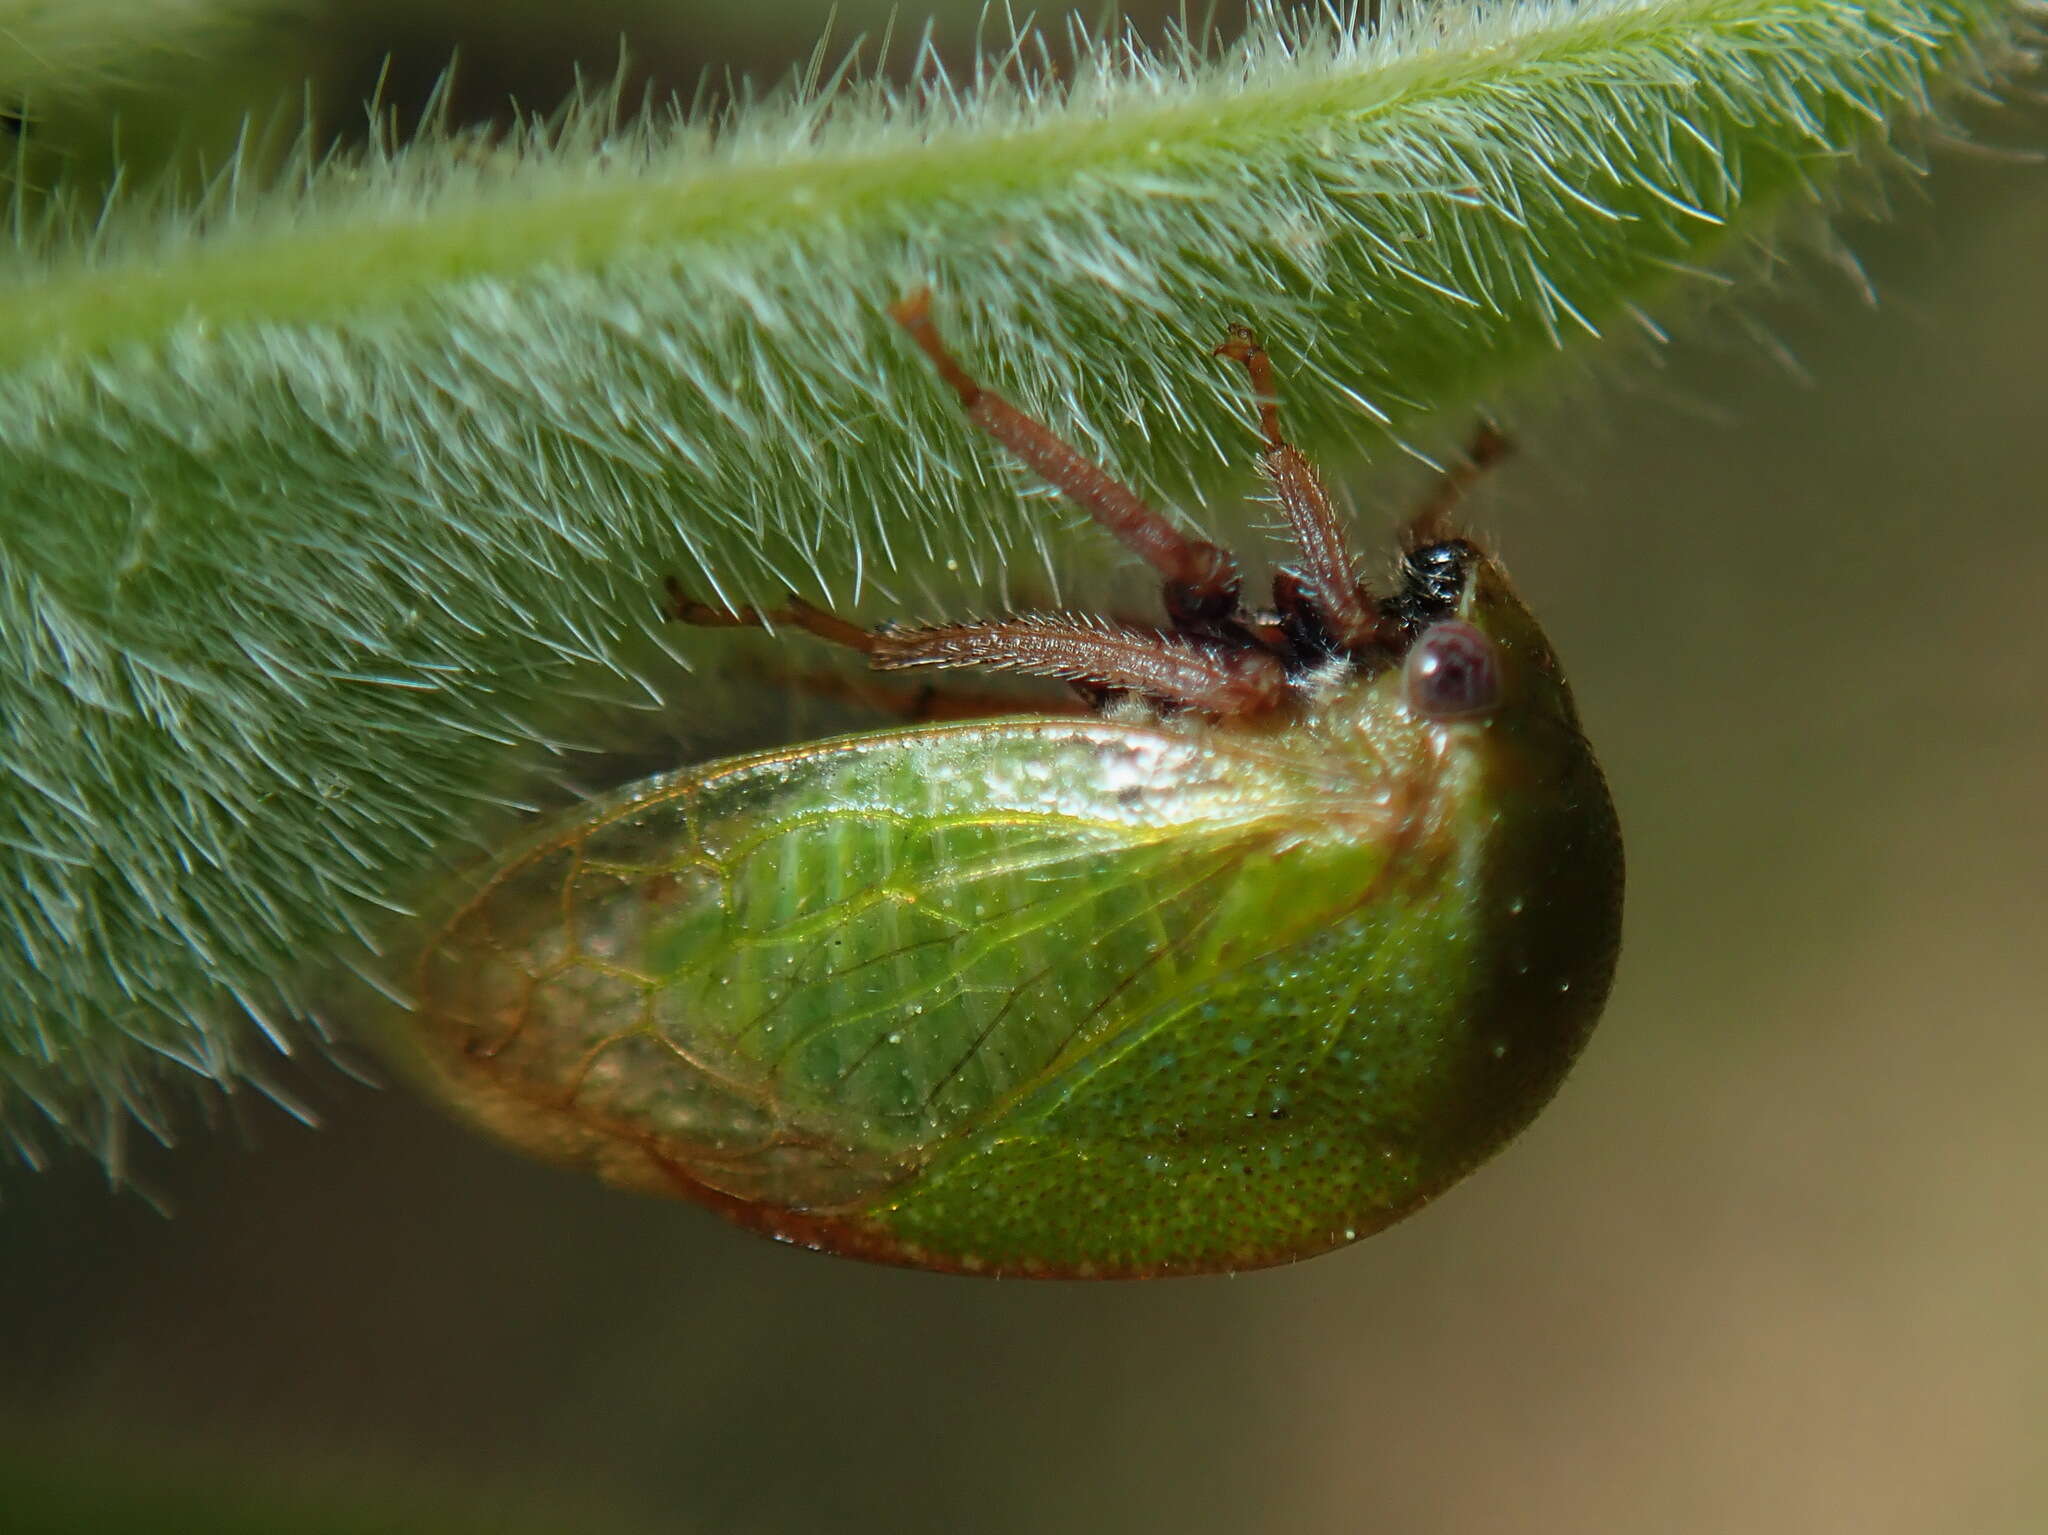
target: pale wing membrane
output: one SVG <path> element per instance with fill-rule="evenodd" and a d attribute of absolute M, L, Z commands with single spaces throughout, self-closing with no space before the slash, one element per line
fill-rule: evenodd
<path fill-rule="evenodd" d="M 867 1198 L 920 1165 L 932 1148 L 1170 995 L 1246 860 L 1264 859 L 1320 812 L 1298 771 L 1166 732 L 1094 722 L 1034 721 L 915 732 L 674 776 L 594 811 L 582 829 L 505 873 L 441 946 L 467 974 L 445 986 L 508 1070 L 570 1097 L 579 1114 L 645 1130 L 693 1177 L 734 1196 L 816 1208 Z"/>

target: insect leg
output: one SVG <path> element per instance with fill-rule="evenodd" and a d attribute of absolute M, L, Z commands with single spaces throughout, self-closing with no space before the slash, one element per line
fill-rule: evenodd
<path fill-rule="evenodd" d="M 1343 529 L 1321 477 L 1305 456 L 1285 439 L 1279 424 L 1278 397 L 1271 360 L 1248 327 L 1234 324 L 1215 354 L 1243 364 L 1258 402 L 1260 431 L 1267 445 L 1260 464 L 1292 529 L 1302 561 L 1294 583 L 1279 583 L 1275 596 L 1284 617 L 1295 611 L 1290 629 L 1317 636 L 1340 651 L 1350 652 L 1374 644 L 1382 635 L 1382 619 L 1376 603 L 1357 577 Z"/>
<path fill-rule="evenodd" d="M 929 681 L 911 689 L 866 681 L 843 672 L 769 667 L 766 680 L 822 697 L 848 702 L 914 723 L 1002 717 L 1012 714 L 1085 714 L 1101 703 L 1099 693 L 1082 685 L 1066 698 L 1023 697 L 1013 693 L 955 687 Z M 873 658 L 880 640 L 873 632 L 794 598 L 784 607 L 763 613 L 753 608 L 725 609 L 691 598 L 674 578 L 667 580 L 668 615 L 677 621 L 708 628 L 765 627 L 785 623 Z"/>
<path fill-rule="evenodd" d="M 942 379 L 954 389 L 971 420 L 1080 506 L 1161 576 L 1167 612 L 1175 627 L 1194 634 L 1213 633 L 1235 616 L 1241 583 L 1234 558 L 1220 546 L 1182 534 L 1165 516 L 1038 421 L 974 380 L 946 347 L 931 316 L 931 292 L 922 289 L 893 306 L 889 312 L 933 362 Z"/>
<path fill-rule="evenodd" d="M 1066 680 L 1084 690 L 1132 691 L 1162 703 L 1225 717 L 1254 715 L 1278 709 L 1290 696 L 1285 668 L 1279 659 L 1266 651 L 1200 644 L 1175 635 L 1060 616 L 1026 616 L 956 624 L 877 631 L 869 660 L 878 669 L 977 667 Z"/>
<path fill-rule="evenodd" d="M 868 654 L 872 653 L 875 638 L 870 631 L 792 595 L 784 606 L 763 612 L 750 606 L 737 609 L 719 608 L 689 596 L 672 576 L 665 583 L 668 599 L 667 616 L 689 625 L 712 628 L 767 627 L 780 624 L 795 627 L 828 642 Z"/>
<path fill-rule="evenodd" d="M 1412 549 L 1456 538 L 1459 534 L 1452 516 L 1468 491 L 1486 472 L 1514 452 L 1513 440 L 1490 423 L 1482 422 L 1476 429 L 1465 450 L 1465 461 L 1446 470 L 1433 490 L 1407 522 L 1403 537 L 1404 548 Z"/>

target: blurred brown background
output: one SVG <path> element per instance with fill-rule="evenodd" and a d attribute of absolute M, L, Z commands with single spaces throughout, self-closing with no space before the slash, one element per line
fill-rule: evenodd
<path fill-rule="evenodd" d="M 1827 276 L 1747 308 L 1806 369 L 1805 384 L 1758 346 L 1685 342 L 1564 408 L 1521 412 L 1526 452 L 1483 509 L 1568 661 L 1622 807 L 1633 862 L 1628 947 L 1609 1018 L 1561 1100 L 1507 1156 L 1412 1222 L 1336 1256 L 1246 1278 L 1125 1287 L 977 1283 L 880 1270 L 774 1248 L 693 1211 L 625 1197 L 495 1151 L 406 1098 L 315 1071 L 318 1134 L 258 1106 L 143 1166 L 176 1218 L 105 1192 L 84 1164 L 13 1184 L 0 1214 L 0 1421 L 10 1442 L 142 1478 L 221 1481 L 292 1497 L 442 1508 L 503 1527 L 633 1532 L 866 1530 L 2018 1532 L 2048 1528 L 2048 1005 L 2048 495 L 2042 487 L 2048 428 L 2048 170 L 1948 153 L 1891 224 L 1848 226 L 1881 296 L 1875 310 Z M 350 99 L 391 48 L 393 96 L 415 96 L 459 42 L 464 113 L 555 97 L 576 65 L 608 72 L 623 23 L 650 78 L 691 85 L 705 66 L 774 75 L 822 29 L 824 3 L 627 5 L 576 21 L 464 0 L 334 14 L 327 101 Z M 2048 111 L 2030 106 L 1977 122 L 1987 140 L 2048 144 Z M 940 36 L 958 58 L 973 36 L 969 8 L 950 6 Z M 840 5 L 842 34 L 875 21 L 880 4 Z"/>

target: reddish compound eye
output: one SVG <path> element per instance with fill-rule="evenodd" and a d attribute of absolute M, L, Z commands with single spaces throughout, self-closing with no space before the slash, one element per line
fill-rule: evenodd
<path fill-rule="evenodd" d="M 1502 681 L 1498 652 L 1493 642 L 1473 625 L 1453 620 L 1432 625 L 1414 642 L 1405 661 L 1405 685 L 1409 706 L 1426 718 L 1441 721 L 1472 719 L 1492 712 L 1501 702 Z"/>

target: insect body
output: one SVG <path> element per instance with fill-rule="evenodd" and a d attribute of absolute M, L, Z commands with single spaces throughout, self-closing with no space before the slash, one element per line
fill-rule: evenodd
<path fill-rule="evenodd" d="M 1160 632 L 1059 615 L 868 632 L 799 605 L 778 614 L 889 669 L 988 666 L 1068 679 L 1087 700 L 1073 712 L 888 730 L 687 768 L 596 801 L 490 871 L 418 959 L 411 1052 L 460 1111 L 528 1151 L 591 1166 L 611 1183 L 687 1196 L 779 1238 L 861 1257 L 969 1273 L 1116 1277 L 1243 1269 L 1314 1254 L 1390 1224 L 1452 1183 L 1522 1128 L 1554 1091 L 1598 1016 L 1617 952 L 1622 862 L 1612 807 L 1552 651 L 1497 563 L 1448 526 L 1457 477 L 1412 526 L 1396 592 L 1377 598 L 1357 579 L 1319 479 L 1280 433 L 1265 354 L 1240 330 L 1224 345 L 1263 396 L 1264 467 L 1302 548 L 1268 615 L 1245 612 L 1229 555 L 1186 536 L 1039 425 L 975 384 L 940 343 L 921 296 L 896 311 L 980 424 L 1083 505 L 1162 574 L 1169 625 Z M 678 616 L 701 622 L 758 622 L 678 600 Z"/>

